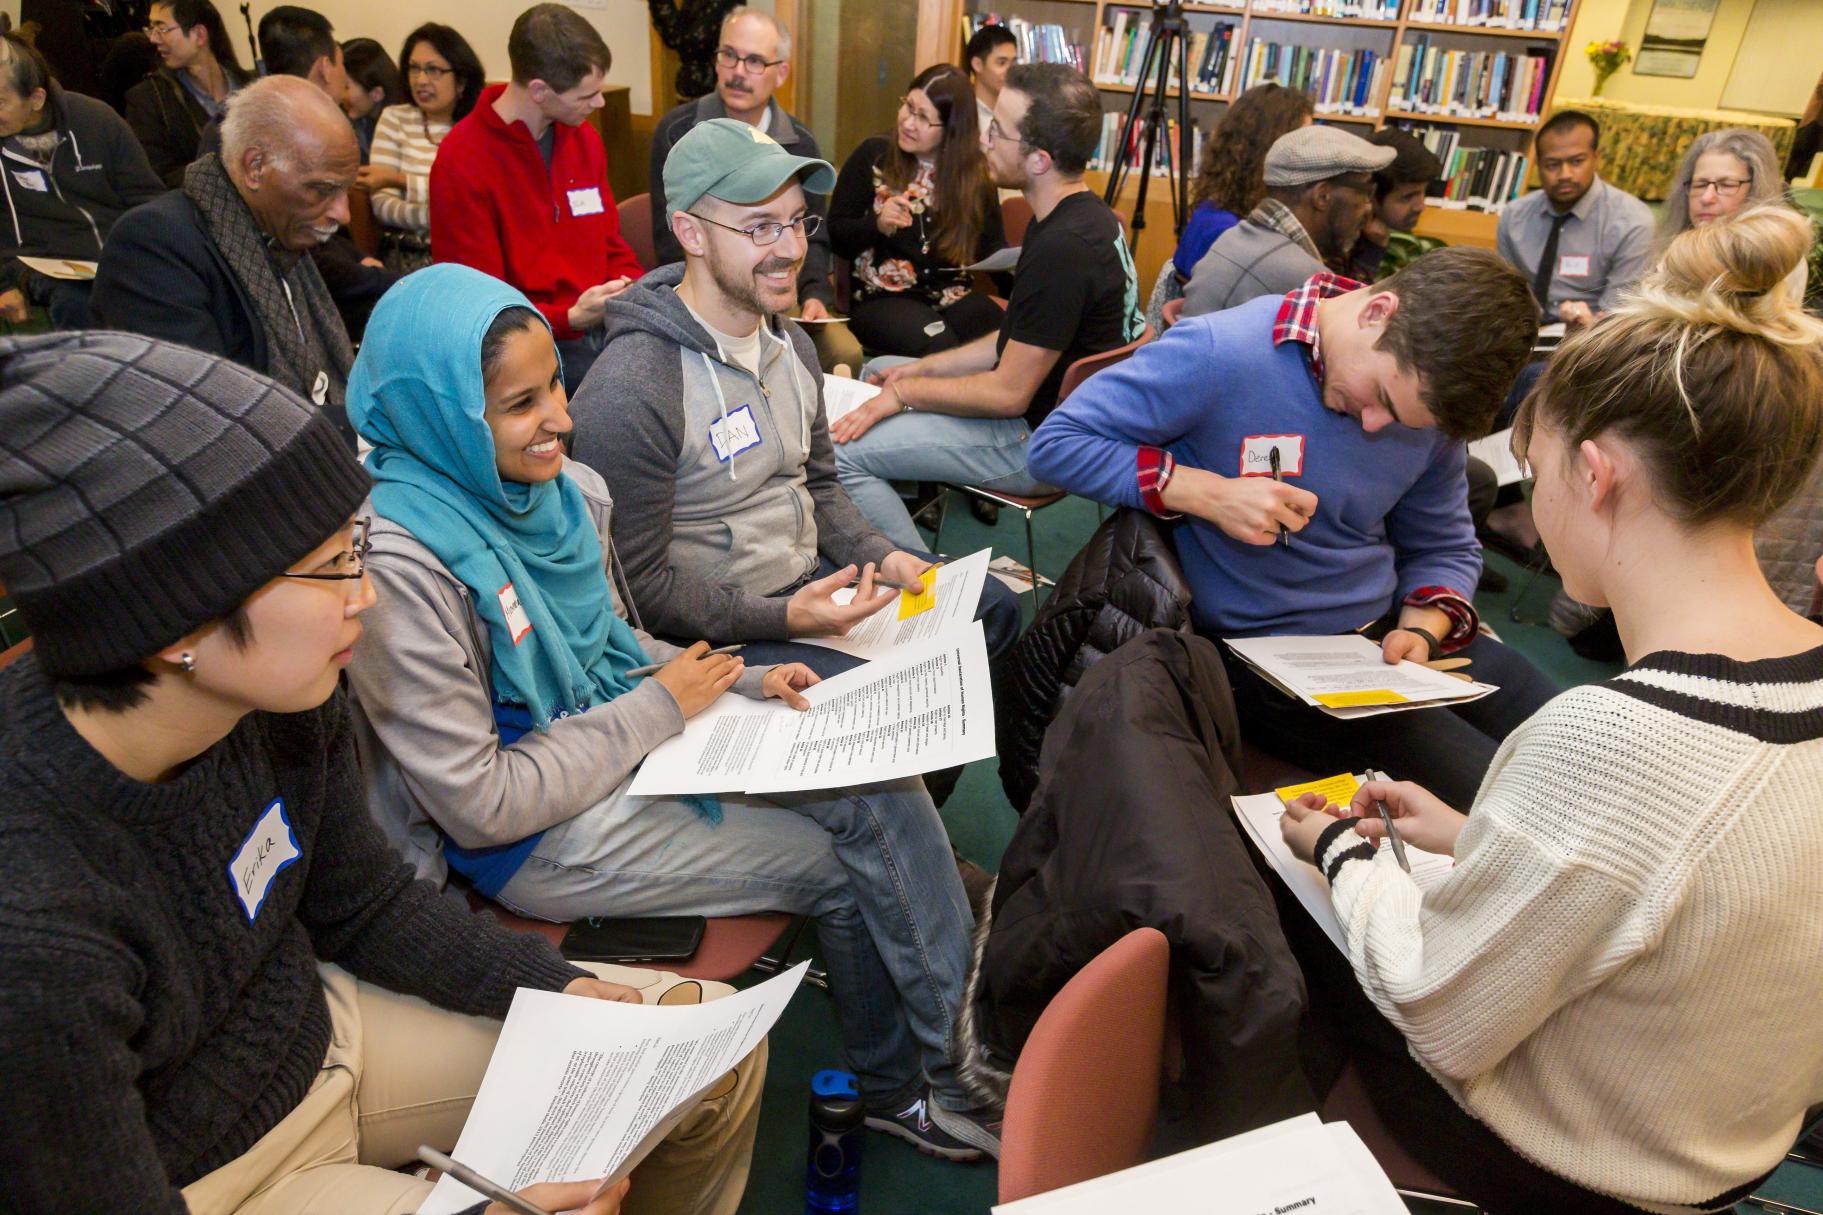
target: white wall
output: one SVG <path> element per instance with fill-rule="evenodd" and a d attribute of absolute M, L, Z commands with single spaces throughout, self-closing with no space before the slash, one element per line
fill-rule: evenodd
<path fill-rule="evenodd" d="M 1757 0 L 1722 96 L 1724 108 L 1767 111 L 1794 116 L 1800 115 L 1814 88 L 1823 62 L 1813 51 L 1823 42 L 1823 11 L 1814 0 Z M 1810 47 L 1812 54 L 1795 50 Z"/>
<path fill-rule="evenodd" d="M 501 81 L 510 76 L 505 44 L 514 19 L 534 0 L 398 0 L 380 5 L 368 0 L 300 0 L 329 19 L 339 40 L 370 36 L 395 53 L 404 36 L 424 21 L 434 20 L 457 28 L 475 49 L 490 80 Z M 650 26 L 645 0 L 574 0 L 570 5 L 599 29 L 613 54 L 608 83 L 629 86 L 630 110 L 637 115 L 651 113 Z M 246 59 L 245 29 L 235 0 L 216 0 L 242 55 Z M 278 5 L 277 0 L 254 0 L 252 16 L 255 26 L 266 11 Z M 18 0 L 0 0 L 0 7 L 17 7 Z"/>

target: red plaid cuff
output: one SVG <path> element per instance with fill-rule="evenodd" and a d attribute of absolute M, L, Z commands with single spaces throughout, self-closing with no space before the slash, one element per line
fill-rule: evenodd
<path fill-rule="evenodd" d="M 1447 635 L 1440 639 L 1439 654 L 1447 654 L 1468 645 L 1479 631 L 1478 613 L 1469 599 L 1445 586 L 1420 587 L 1405 598 L 1404 606 L 1439 608 L 1449 616 L 1451 625 Z"/>
<path fill-rule="evenodd" d="M 1174 455 L 1162 449 L 1143 445 L 1137 449 L 1137 474 L 1140 497 L 1145 509 L 1156 517 L 1171 519 L 1180 517 L 1163 506 L 1162 495 L 1176 469 Z"/>

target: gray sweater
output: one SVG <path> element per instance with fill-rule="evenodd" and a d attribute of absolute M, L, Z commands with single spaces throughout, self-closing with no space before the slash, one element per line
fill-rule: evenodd
<path fill-rule="evenodd" d="M 571 819 L 612 794 L 655 746 L 683 730 L 684 718 L 675 699 L 657 679 L 645 679 L 631 692 L 502 747 L 494 720 L 488 632 L 471 603 L 471 593 L 430 550 L 394 521 L 375 515 L 367 569 L 379 601 L 360 617 L 366 629 L 348 671 L 370 810 L 386 834 L 421 876 L 442 883 L 448 875 L 441 845 L 445 834 L 461 847 L 475 848 L 512 843 Z M 564 470 L 581 488 L 602 541 L 614 611 L 629 622 L 652 661 L 669 661 L 680 649 L 646 634 L 627 604 L 610 540 L 613 504 L 595 471 L 571 461 Z M 752 667 L 735 684 L 735 692 L 759 699 L 765 667 Z"/>
<path fill-rule="evenodd" d="M 605 307 L 603 351 L 571 402 L 574 457 L 601 472 L 617 503 L 612 539 L 648 628 L 670 637 L 727 641 L 786 640 L 786 599 L 769 597 L 794 585 L 817 569 L 819 552 L 839 565 L 881 561 L 896 545 L 869 524 L 838 480 L 823 404 L 821 376 L 813 347 L 798 325 L 773 316 L 763 325 L 760 376 L 724 358 L 714 340 L 692 316 L 675 291 L 685 267 L 672 265 L 652 272 Z"/>
<path fill-rule="evenodd" d="M 1237 307 L 1259 296 L 1289 293 L 1326 267 L 1290 238 L 1250 219 L 1244 219 L 1222 235 L 1195 266 L 1185 290 L 1184 316 L 1197 316 Z"/>

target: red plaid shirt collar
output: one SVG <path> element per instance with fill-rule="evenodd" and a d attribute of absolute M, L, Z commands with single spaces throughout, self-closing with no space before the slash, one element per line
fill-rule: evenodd
<path fill-rule="evenodd" d="M 1327 272 L 1319 272 L 1285 296 L 1275 319 L 1272 336 L 1275 346 L 1295 340 L 1309 347 L 1308 357 L 1314 374 L 1320 386 L 1324 377 L 1324 366 L 1321 354 L 1317 324 L 1317 307 L 1320 301 L 1359 289 L 1363 284 L 1342 276 Z"/>

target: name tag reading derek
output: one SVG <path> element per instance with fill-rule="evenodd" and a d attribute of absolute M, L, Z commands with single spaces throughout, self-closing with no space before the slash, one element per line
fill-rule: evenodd
<path fill-rule="evenodd" d="M 1244 437 L 1240 458 L 1239 475 L 1270 477 L 1273 473 L 1271 452 L 1276 448 L 1279 453 L 1280 474 L 1284 476 L 1301 476 L 1305 436 L 1301 435 L 1255 435 Z"/>
<path fill-rule="evenodd" d="M 603 213 L 604 206 L 599 188 L 594 187 L 566 191 L 572 216 L 579 217 Z"/>
<path fill-rule="evenodd" d="M 1557 273 L 1559 277 L 1572 278 L 1588 278 L 1591 272 L 1591 259 L 1589 255 L 1567 255 L 1561 255 Z"/>
<path fill-rule="evenodd" d="M 301 857 L 301 848 L 289 821 L 282 799 L 275 799 L 262 814 L 227 867 L 234 891 L 250 922 L 255 920 L 277 875 Z"/>
<path fill-rule="evenodd" d="M 711 423 L 710 440 L 718 461 L 726 462 L 733 456 L 759 445 L 761 440 L 750 406 L 744 406 Z"/>

